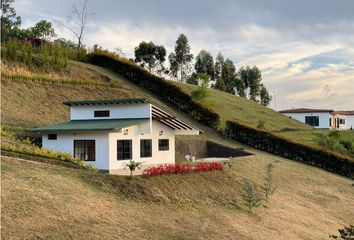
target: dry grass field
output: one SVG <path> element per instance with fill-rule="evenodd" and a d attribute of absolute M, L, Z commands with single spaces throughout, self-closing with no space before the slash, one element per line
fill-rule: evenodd
<path fill-rule="evenodd" d="M 275 167 L 274 181 L 278 187 L 271 201 L 269 208 L 260 207 L 249 213 L 244 209 L 240 196 L 240 185 L 244 177 L 261 184 L 265 164 L 276 159 L 270 156 L 250 156 L 237 159 L 231 171 L 183 175 L 175 175 L 146 178 L 137 177 L 130 181 L 123 177 L 116 176 L 118 184 L 114 186 L 102 180 L 93 181 L 89 173 L 85 171 L 6 157 L 2 157 L 2 239 L 9 239 L 328 239 L 329 234 L 335 234 L 342 226 L 354 223 L 354 206 L 352 202 L 354 198 L 353 181 L 321 170 L 294 162 L 277 158 L 281 163 Z"/>

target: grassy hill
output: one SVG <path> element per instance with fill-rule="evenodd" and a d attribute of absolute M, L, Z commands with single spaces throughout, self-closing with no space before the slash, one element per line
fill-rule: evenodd
<path fill-rule="evenodd" d="M 4 63 L 2 67 L 10 77 L 3 77 L 1 82 L 2 92 L 1 97 L 2 125 L 15 131 L 41 125 L 65 121 L 69 119 L 69 108 L 63 105 L 62 101 L 85 99 L 105 99 L 125 97 L 144 97 L 192 123 L 205 132 L 202 136 L 178 137 L 177 141 L 192 144 L 194 140 L 210 140 L 232 147 L 242 147 L 255 155 L 235 159 L 233 167 L 231 171 L 183 175 L 174 175 L 149 178 L 136 177 L 131 181 L 123 177 L 92 173 L 83 169 L 76 169 L 6 157 L 2 157 L 2 235 L 4 239 L 42 238 L 59 239 L 84 239 L 91 238 L 112 239 L 116 238 L 131 239 L 141 238 L 150 239 L 271 239 L 275 238 L 298 239 L 328 239 L 328 234 L 335 234 L 337 229 L 354 222 L 354 209 L 350 201 L 354 198 L 352 180 L 315 168 L 252 149 L 222 136 L 214 130 L 196 122 L 188 115 L 177 110 L 171 105 L 159 100 L 155 96 L 112 71 L 84 63 L 72 62 L 67 70 L 60 72 L 52 70 L 31 69 L 14 63 Z M 249 124 L 258 124 L 253 116 L 266 118 L 266 128 L 273 120 L 279 123 L 272 125 L 273 131 L 280 131 L 288 124 L 295 128 L 307 131 L 308 126 L 292 120 L 252 102 L 219 92 L 210 90 L 221 101 L 225 101 L 225 108 L 208 98 L 206 103 L 221 113 L 223 122 L 229 118 L 238 116 L 240 121 L 250 120 Z M 274 182 L 278 187 L 269 208 L 260 207 L 251 214 L 247 213 L 242 203 L 240 193 L 241 183 L 245 178 L 251 179 L 259 185 L 263 182 L 264 165 L 275 160 L 281 161 L 274 173 Z M 55 82 L 39 80 L 30 76 L 38 76 L 56 78 Z M 244 104 L 245 108 L 231 114 L 233 100 L 235 106 Z M 2 144 L 16 145 L 20 143 L 4 137 Z M 92 85 L 91 80 L 100 81 L 104 85 Z M 185 88 L 194 88 L 186 84 Z M 182 159 L 182 153 L 176 157 Z"/>
<path fill-rule="evenodd" d="M 351 180 L 302 164 L 277 158 L 280 162 L 274 173 L 274 180 L 278 188 L 272 199 L 269 208 L 260 207 L 251 214 L 247 213 L 240 201 L 240 182 L 245 177 L 261 184 L 265 164 L 276 159 L 271 156 L 247 156 L 236 162 L 231 172 L 215 172 L 187 175 L 175 175 L 146 178 L 136 177 L 131 181 L 123 177 L 114 176 L 110 179 L 97 176 L 87 171 L 5 157 L 2 158 L 2 238 L 7 239 L 90 239 L 94 238 L 109 239 L 232 239 L 328 239 L 328 235 L 336 233 L 338 228 L 354 222 L 354 208 L 352 202 L 354 194 Z"/>

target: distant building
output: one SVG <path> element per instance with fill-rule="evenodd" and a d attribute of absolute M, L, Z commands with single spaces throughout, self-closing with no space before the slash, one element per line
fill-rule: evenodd
<path fill-rule="evenodd" d="M 334 111 L 332 114 L 332 127 L 333 129 L 342 130 L 353 130 L 354 128 L 354 111 Z"/>
<path fill-rule="evenodd" d="M 127 163 L 131 160 L 142 162 L 147 165 L 152 164 L 156 164 L 175 163 L 175 135 L 199 135 L 201 131 L 173 115 L 152 104 L 144 99 L 114 99 L 110 100 L 76 101 L 66 102 L 64 104 L 70 107 L 71 115 L 71 121 L 64 123 L 36 128 L 32 130 L 42 133 L 42 146 L 56 151 L 68 152 L 99 169 L 111 173 L 119 170 L 125 168 Z"/>
<path fill-rule="evenodd" d="M 299 108 L 291 109 L 279 111 L 279 112 L 284 114 L 289 117 L 290 117 L 319 129 L 326 129 L 345 130 L 349 130 L 354 128 L 354 111 L 336 111 L 328 109 L 319 109 Z"/>

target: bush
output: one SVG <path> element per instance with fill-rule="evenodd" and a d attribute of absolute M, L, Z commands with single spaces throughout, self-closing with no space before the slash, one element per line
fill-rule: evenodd
<path fill-rule="evenodd" d="M 86 165 L 83 160 L 73 157 L 70 153 L 62 152 L 56 152 L 52 150 L 43 148 L 36 147 L 32 148 L 28 148 L 12 146 L 3 146 L 2 144 L 1 149 L 7 151 L 22 154 L 37 156 L 47 158 L 59 160 L 61 161 L 73 163 L 86 168 L 93 172 L 97 172 L 98 170 L 90 165 Z"/>
<path fill-rule="evenodd" d="M 216 129 L 218 128 L 220 120 L 220 116 L 212 110 L 205 107 L 193 100 L 188 94 L 184 92 L 178 87 L 174 85 L 169 81 L 160 77 L 154 75 L 137 65 L 135 63 L 111 53 L 104 51 L 98 50 L 87 55 L 87 62 L 94 64 L 110 69 L 124 76 L 131 81 L 155 94 L 162 100 L 166 101 L 174 105 L 180 110 L 189 114 L 201 123 Z"/>
<path fill-rule="evenodd" d="M 354 163 L 353 159 L 325 149 L 316 148 L 299 143 L 292 142 L 291 140 L 284 138 L 267 131 L 254 128 L 232 121 L 227 121 L 224 134 L 229 137 L 243 143 L 261 150 L 275 154 L 280 156 L 324 169 L 347 177 L 354 178 Z"/>
<path fill-rule="evenodd" d="M 221 170 L 223 169 L 223 165 L 221 163 L 217 162 L 210 162 L 206 163 L 197 163 L 196 165 L 186 164 L 167 164 L 156 166 L 149 167 L 145 169 L 144 168 L 143 175 L 146 176 L 153 176 L 169 174 L 184 174 L 189 173 L 204 172 L 208 171 Z"/>
<path fill-rule="evenodd" d="M 248 210 L 248 212 L 251 212 L 254 207 L 258 207 L 260 205 L 261 199 L 261 198 L 256 186 L 253 182 L 249 180 L 245 180 L 242 185 L 242 190 L 241 195 L 245 205 L 247 206 Z"/>

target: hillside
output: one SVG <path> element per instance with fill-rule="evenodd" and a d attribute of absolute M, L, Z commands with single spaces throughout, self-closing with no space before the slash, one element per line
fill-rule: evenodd
<path fill-rule="evenodd" d="M 268 239 L 280 237 L 290 239 L 328 239 L 328 235 L 337 233 L 337 229 L 354 222 L 354 209 L 350 200 L 354 198 L 352 187 L 352 180 L 309 166 L 259 151 L 222 136 L 214 130 L 195 121 L 188 115 L 177 110 L 171 105 L 161 101 L 144 89 L 135 85 L 123 77 L 109 70 L 88 64 L 72 62 L 68 71 L 59 72 L 28 69 L 23 66 L 5 65 L 8 74 L 17 74 L 16 77 L 3 77 L 1 83 L 2 91 L 1 98 L 2 124 L 4 128 L 18 134 L 24 129 L 41 125 L 65 121 L 69 119 L 69 109 L 61 102 L 76 99 L 104 99 L 126 97 L 143 97 L 185 119 L 206 133 L 199 136 L 183 136 L 177 138 L 177 142 L 191 147 L 198 148 L 199 141 L 211 140 L 230 147 L 243 148 L 255 155 L 234 159 L 233 167 L 230 171 L 185 175 L 175 175 L 147 178 L 137 177 L 130 181 L 124 177 L 95 174 L 82 169 L 76 169 L 25 160 L 2 157 L 2 237 L 20 239 L 27 238 L 84 239 L 91 238 L 112 239 L 116 238 L 133 239 L 139 238 L 154 239 Z M 261 185 L 264 177 L 264 166 L 275 160 L 280 161 L 274 172 L 274 181 L 278 188 L 271 202 L 270 208 L 261 207 L 256 209 L 253 214 L 248 214 L 241 200 L 240 191 L 242 182 L 246 177 Z M 20 76 L 53 76 L 57 79 L 54 83 Z M 15 140 L 3 136 L 2 145 L 24 145 Z M 271 110 L 262 113 L 264 107 L 259 107 L 255 114 L 273 115 Z M 177 149 L 177 160 L 183 160 L 183 153 Z M 100 81 L 103 85 L 89 85 L 91 80 Z M 289 120 L 276 113 L 280 122 Z M 66 80 L 70 78 L 83 80 L 73 83 Z M 255 103 L 246 102 L 252 107 Z"/>
<path fill-rule="evenodd" d="M 199 174 L 162 176 L 145 179 L 138 177 L 130 181 L 120 176 L 113 176 L 115 185 L 111 185 L 107 180 L 94 176 L 86 171 L 4 157 L 2 163 L 2 235 L 4 239 L 42 238 L 59 239 L 86 239 L 90 238 L 113 239 L 117 238 L 124 239 L 273 239 L 328 239 L 328 234 L 337 233 L 337 228 L 354 222 L 354 209 L 351 201 L 354 197 L 351 180 L 331 174 L 322 170 L 291 161 L 279 159 L 280 163 L 276 168 L 274 178 L 278 189 L 271 201 L 270 208 L 259 207 L 253 214 L 248 214 L 240 203 L 239 189 L 242 177 L 247 177 L 259 183 L 261 182 L 264 165 L 275 158 L 248 156 L 235 163 L 232 172 L 215 172 Z"/>

